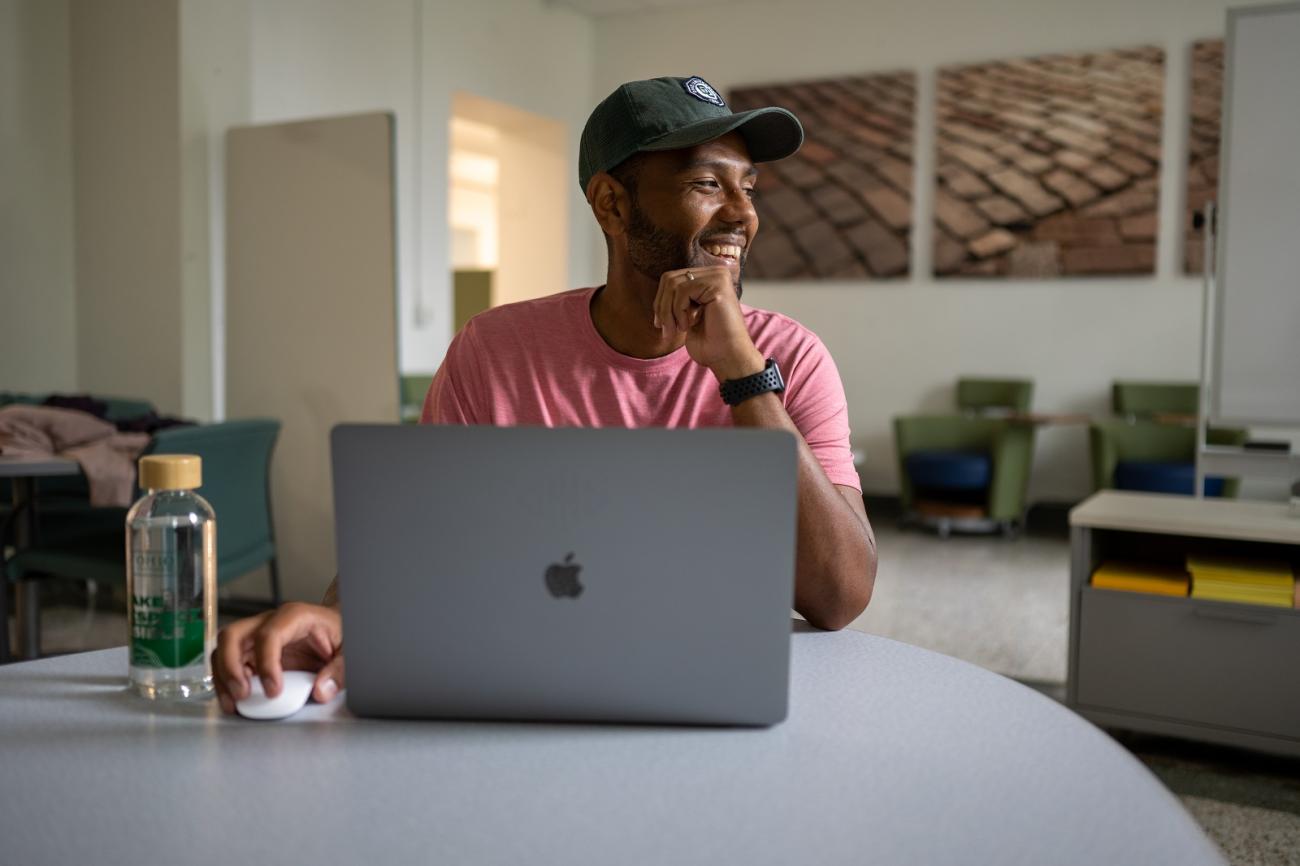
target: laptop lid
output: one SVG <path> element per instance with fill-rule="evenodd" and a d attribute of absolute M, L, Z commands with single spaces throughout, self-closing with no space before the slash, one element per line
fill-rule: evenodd
<path fill-rule="evenodd" d="M 420 718 L 483 718 L 768 725 L 786 717 L 796 528 L 796 444 L 787 432 L 749 429 L 606 429 L 381 425 L 340 425 L 331 432 L 340 598 L 345 631 L 348 706 L 357 715 Z"/>

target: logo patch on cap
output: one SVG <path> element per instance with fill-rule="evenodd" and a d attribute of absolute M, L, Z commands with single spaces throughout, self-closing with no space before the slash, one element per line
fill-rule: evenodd
<path fill-rule="evenodd" d="M 725 103 L 713 87 L 701 78 L 697 77 L 691 77 L 683 82 L 683 86 L 687 93 L 695 98 L 719 107 L 725 107 Z"/>

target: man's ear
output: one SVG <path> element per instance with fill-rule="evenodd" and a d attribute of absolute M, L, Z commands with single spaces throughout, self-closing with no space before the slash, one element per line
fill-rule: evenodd
<path fill-rule="evenodd" d="M 627 191 L 619 181 L 606 172 L 599 172 L 590 179 L 587 188 L 587 198 L 598 223 L 605 234 L 611 236 L 619 236 L 626 232 L 631 212 L 631 201 Z"/>

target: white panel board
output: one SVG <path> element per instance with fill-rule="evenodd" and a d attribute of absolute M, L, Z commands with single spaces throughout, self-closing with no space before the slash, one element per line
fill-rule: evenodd
<path fill-rule="evenodd" d="M 1218 292 L 1211 413 L 1220 422 L 1292 425 L 1300 421 L 1300 3 L 1229 11 L 1225 91 L 1224 142 L 1220 195 Z"/>
<path fill-rule="evenodd" d="M 284 424 L 273 462 L 273 507 L 282 578 L 287 598 L 317 601 L 336 572 L 329 442 L 331 426 L 343 421 L 397 422 L 399 416 L 392 115 L 376 113 L 347 117 L 231 129 L 227 139 L 227 399 L 229 417 L 271 416 Z"/>

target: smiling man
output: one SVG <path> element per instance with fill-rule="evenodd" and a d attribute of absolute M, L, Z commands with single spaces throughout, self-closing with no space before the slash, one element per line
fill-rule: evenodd
<path fill-rule="evenodd" d="M 624 84 L 594 109 L 581 138 L 579 181 L 607 241 L 609 260 L 606 284 L 496 308 L 473 318 L 453 341 L 425 400 L 423 424 L 663 427 L 749 426 L 788 430 L 798 438 L 798 527 L 794 608 L 815 626 L 842 629 L 864 610 L 870 598 L 876 571 L 875 543 L 852 462 L 844 390 L 830 355 L 816 335 L 787 316 L 741 305 L 743 266 L 759 227 L 753 201 L 758 164 L 790 156 L 802 144 L 803 130 L 794 115 L 780 107 L 733 113 L 707 82 L 696 78 L 661 78 Z M 269 695 L 278 693 L 281 666 L 319 669 L 313 696 L 327 701 L 343 683 L 342 631 L 333 584 L 322 606 L 296 604 L 233 624 L 222 632 L 213 661 L 218 693 L 227 712 L 247 691 L 247 668 L 261 673 Z M 692 479 L 682 478 L 682 496 L 689 496 Z"/>

